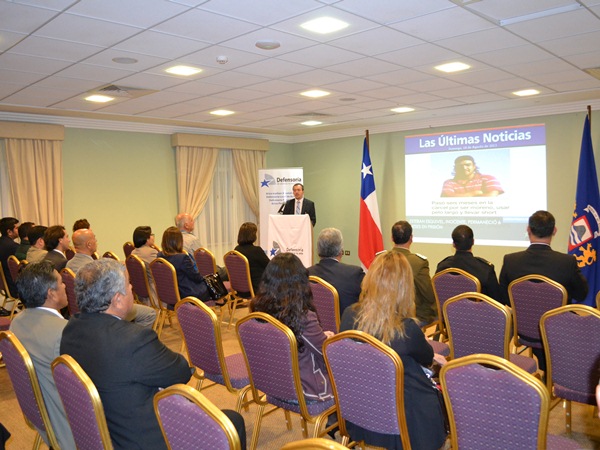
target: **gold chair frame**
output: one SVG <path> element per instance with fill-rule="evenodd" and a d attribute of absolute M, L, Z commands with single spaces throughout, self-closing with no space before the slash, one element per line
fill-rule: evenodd
<path fill-rule="evenodd" d="M 131 253 L 131 252 L 135 247 L 135 245 L 130 241 L 126 241 L 123 245 L 123 250 L 125 258 L 126 259 Z M 128 255 L 126 248 L 130 248 L 129 253 Z"/>
<path fill-rule="evenodd" d="M 258 405 L 258 410 L 253 432 L 250 449 L 254 450 L 257 448 L 262 418 L 281 408 L 273 405 L 273 408 L 265 412 L 265 407 L 270 404 L 266 401 L 266 395 L 259 392 L 255 387 L 251 369 L 245 349 L 239 335 L 239 327 L 246 322 L 252 320 L 256 320 L 267 322 L 287 337 L 289 344 L 294 385 L 297 395 L 300 412 L 303 438 L 308 438 L 307 422 L 315 424 L 312 437 L 317 438 L 322 436 L 336 427 L 337 423 L 324 428 L 323 432 L 319 432 L 323 424 L 327 422 L 327 417 L 336 410 L 336 406 L 334 405 L 315 416 L 311 416 L 307 408 L 302 388 L 299 369 L 297 340 L 290 328 L 266 313 L 254 312 L 240 319 L 236 324 L 236 332 L 248 371 L 253 400 L 252 401 Z M 292 429 L 290 410 L 283 409 L 288 430 Z"/>
<path fill-rule="evenodd" d="M 117 255 L 111 251 L 106 251 L 102 256 L 102 258 L 109 258 L 113 259 L 117 261 L 120 261 Z"/>
<path fill-rule="evenodd" d="M 317 276 L 309 276 L 309 282 L 317 283 L 321 285 L 327 289 L 332 293 L 334 300 L 334 308 L 336 328 L 336 333 L 340 332 L 339 331 L 340 323 L 340 312 L 339 299 L 339 295 L 336 288 L 332 285 L 323 279 Z"/>
<path fill-rule="evenodd" d="M 72 270 L 66 267 L 59 271 L 61 278 L 61 282 L 63 279 L 63 274 L 66 274 L 74 279 L 72 280 L 75 281 L 76 275 Z M 69 315 L 73 315 L 77 312 L 71 311 L 71 302 L 69 301 L 67 305 L 67 309 L 69 313 Z M 67 299 L 69 296 L 68 290 L 67 289 Z M 76 303 L 76 298 L 75 301 Z"/>
<path fill-rule="evenodd" d="M 60 364 L 64 364 L 77 378 L 84 387 L 90 398 L 96 419 L 97 424 L 104 449 L 108 450 L 112 450 L 113 446 L 107 424 L 102 402 L 97 389 L 93 382 L 77 362 L 70 355 L 64 354 L 56 358 L 51 364 L 53 376 L 56 367 Z"/>
<path fill-rule="evenodd" d="M 143 271 L 143 276 L 146 289 L 149 294 L 148 299 L 151 307 L 157 312 L 155 321 L 152 327 L 153 330 L 156 331 L 158 327 L 159 320 L 160 314 L 160 306 L 156 304 L 155 300 L 152 295 L 152 291 L 148 277 L 146 264 L 136 255 L 131 254 L 126 258 L 125 263 L 127 268 L 127 262 L 131 260 L 138 264 L 142 267 Z M 140 298 L 135 290 L 133 290 L 134 298 L 138 304 L 144 304 L 140 299 Z"/>
<path fill-rule="evenodd" d="M 443 341 L 447 341 L 449 338 L 444 319 L 443 318 L 443 308 L 435 285 L 437 278 L 450 273 L 458 274 L 466 278 L 475 283 L 477 290 L 474 292 L 481 293 L 481 283 L 475 276 L 459 268 L 448 268 L 437 273 L 431 278 L 434 295 L 436 302 L 436 307 L 438 316 L 437 325 L 437 331 L 440 335 L 440 341 L 442 341 L 442 336 L 446 336 Z M 427 325 L 428 327 L 432 325 Z"/>
<path fill-rule="evenodd" d="M 175 313 L 184 303 L 189 303 L 201 309 L 211 320 L 216 343 L 217 341 L 216 351 L 224 381 L 224 385 L 230 393 L 237 395 L 236 409 L 237 413 L 241 411 L 242 406 L 246 406 L 249 402 L 244 403 L 243 400 L 250 389 L 250 385 L 238 390 L 232 386 L 225 360 L 225 356 L 223 348 L 220 323 L 222 323 L 213 310 L 198 299 L 194 297 L 187 297 L 175 304 Z M 204 372 L 201 368 L 196 367 L 197 370 L 193 373 L 193 377 L 197 379 L 196 389 L 201 392 L 203 385 L 205 379 Z M 217 382 L 213 382 L 203 388 L 206 389 L 215 386 L 223 386 Z M 188 355 L 188 361 L 191 361 L 188 348 L 186 343 L 185 350 Z M 185 336 L 182 329 L 181 334 L 185 344 Z"/>
<path fill-rule="evenodd" d="M 249 306 L 250 302 L 255 296 L 254 290 L 252 285 L 249 264 L 248 259 L 242 254 L 235 250 L 233 250 L 226 253 L 223 257 L 224 261 L 228 255 L 235 255 L 245 261 L 247 282 L 250 289 L 250 298 L 246 299 L 237 295 L 237 291 L 232 286 L 229 294 L 231 301 L 227 302 L 227 306 L 230 313 L 229 323 L 227 328 L 228 330 L 233 322 L 234 315 L 238 305 Z M 228 266 L 225 261 L 225 267 L 231 285 L 231 277 Z"/>
<path fill-rule="evenodd" d="M 157 316 L 156 324 L 156 328 L 155 330 L 159 338 L 160 338 L 165 322 L 167 318 L 172 326 L 171 316 L 174 312 L 167 309 L 163 304 L 166 305 L 169 303 L 163 301 L 160 297 L 158 287 L 156 290 L 158 301 L 159 312 Z M 177 302 L 181 301 L 178 286 L 176 271 L 172 264 L 163 258 L 156 258 L 150 265 L 151 270 L 154 265 L 164 265 L 170 269 L 174 285 Z M 155 283 L 156 285 L 156 278 Z"/>
<path fill-rule="evenodd" d="M 155 394 L 153 402 L 156 416 L 166 443 L 169 450 L 172 449 L 164 429 L 159 410 L 158 405 L 159 400 L 174 395 L 182 396 L 194 404 L 201 409 L 221 427 L 229 442 L 229 446 L 230 450 L 241 450 L 241 445 L 239 436 L 234 426 L 224 413 L 207 398 L 197 390 L 185 384 L 175 384 Z"/>
<path fill-rule="evenodd" d="M 10 319 L 11 321 L 18 309 L 23 307 L 21 300 L 11 292 L 9 290 L 8 284 L 6 279 L 2 270 L 0 270 L 2 273 L 2 280 L 4 284 L 5 288 L 5 298 L 2 307 L 4 307 L 8 299 L 13 302 L 11 310 Z M 12 261 L 12 264 L 20 268 L 21 265 L 27 265 L 28 263 L 26 260 L 20 261 L 18 259 L 15 255 L 10 255 L 7 259 L 6 263 L 10 273 L 12 281 L 16 284 L 16 279 L 13 279 L 13 272 L 11 269 L 9 261 Z"/>
<path fill-rule="evenodd" d="M 298 441 L 291 442 L 284 445 L 280 450 L 345 450 L 348 448 L 342 445 L 335 441 L 327 439 L 319 438 L 311 438 Z"/>
<path fill-rule="evenodd" d="M 208 249 L 203 247 L 200 247 L 193 252 L 195 253 L 191 256 L 193 257 L 195 261 L 197 261 L 196 254 L 199 253 L 204 253 L 210 256 L 212 260 L 213 269 L 212 273 L 216 273 L 217 272 L 217 268 L 216 261 L 214 254 Z"/>
<path fill-rule="evenodd" d="M 452 369 L 473 364 L 478 364 L 493 367 L 491 368 L 500 369 L 509 373 L 532 388 L 540 398 L 540 410 L 537 439 L 538 445 L 538 450 L 546 450 L 547 430 L 549 412 L 550 396 L 542 381 L 510 362 L 497 356 L 486 354 L 476 354 L 454 359 L 443 366 L 440 372 L 440 379 L 444 395 L 450 426 L 451 449 L 459 449 L 456 426 L 452 404 L 449 398 L 445 377 L 447 372 Z"/>
<path fill-rule="evenodd" d="M 327 350 L 329 346 L 338 341 L 345 339 L 351 339 L 371 346 L 389 358 L 392 362 L 394 366 L 396 375 L 395 380 L 397 396 L 396 403 L 396 412 L 398 420 L 398 427 L 400 431 L 400 439 L 405 450 L 410 450 L 411 446 L 406 419 L 404 403 L 404 369 L 402 361 L 397 353 L 392 349 L 374 337 L 362 331 L 356 330 L 345 331 L 327 339 L 324 343 L 323 348 L 323 353 L 329 374 L 333 373 L 327 355 Z M 339 408 L 337 384 L 334 377 L 330 375 L 334 396 L 336 400 L 336 409 L 340 433 L 342 436 L 342 445 L 353 447 L 359 442 L 350 442 L 350 437 L 347 431 L 345 421 Z M 361 447 L 364 447 L 364 442 L 361 442 Z"/>
<path fill-rule="evenodd" d="M 600 291 L 598 291 L 598 294 L 597 292 L 595 299 L 596 303 L 596 307 L 599 311 L 600 309 Z"/>
<path fill-rule="evenodd" d="M 29 380 L 37 405 L 45 430 L 48 441 L 51 447 L 56 449 L 60 448 L 50 421 L 33 363 L 28 353 L 24 347 L 13 333 L 9 331 L 0 331 L 0 341 L 7 339 L 20 355 L 23 361 L 27 371 Z M 36 432 L 36 436 L 33 446 L 33 450 L 38 450 L 42 442 L 42 436 L 28 418 L 23 414 L 26 423 L 30 428 Z"/>
<path fill-rule="evenodd" d="M 547 367 L 546 374 L 546 387 L 551 396 L 552 405 L 550 409 L 554 408 L 562 400 L 554 395 L 552 376 L 552 364 L 546 331 L 546 320 L 553 316 L 571 312 L 583 316 L 594 316 L 600 321 L 600 311 L 589 306 L 578 304 L 572 304 L 563 306 L 559 308 L 553 309 L 543 314 L 540 320 L 540 325 L 542 340 L 544 344 L 544 349 Z M 565 423 L 567 435 L 571 435 L 572 426 L 572 401 L 567 399 L 563 399 L 565 403 Z"/>

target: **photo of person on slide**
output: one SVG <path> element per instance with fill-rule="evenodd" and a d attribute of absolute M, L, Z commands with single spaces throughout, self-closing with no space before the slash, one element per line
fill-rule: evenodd
<path fill-rule="evenodd" d="M 488 197 L 497 196 L 504 193 L 500 183 L 494 176 L 488 175 L 482 175 L 479 171 L 473 157 L 469 155 L 463 155 L 455 158 L 453 174 L 454 178 L 445 181 L 442 188 L 441 197 Z"/>

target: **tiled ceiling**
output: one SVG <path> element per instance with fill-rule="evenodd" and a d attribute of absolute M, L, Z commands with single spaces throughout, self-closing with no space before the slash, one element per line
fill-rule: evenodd
<path fill-rule="evenodd" d="M 206 0 L 0 0 L 0 112 L 165 124 L 282 136 L 380 126 L 424 125 L 446 121 L 503 118 L 528 109 L 538 115 L 584 109 L 586 104 L 600 105 L 600 81 L 583 70 L 600 67 L 600 0 Z M 350 23 L 346 29 L 324 36 L 300 28 L 300 24 L 320 16 L 334 17 Z M 82 98 L 106 85 L 117 85 L 128 91 L 107 104 L 92 104 Z M 170 76 L 163 70 L 176 64 L 193 65 L 204 70 L 193 77 Z M 468 71 L 447 75 L 435 70 L 433 66 L 458 60 L 472 66 Z M 299 93 L 313 87 L 331 92 L 330 96 L 309 100 Z M 265 38 L 282 44 L 276 50 L 261 50 L 254 43 Z M 539 96 L 519 99 L 511 92 L 523 89 L 538 89 Z M 389 109 L 400 106 L 410 106 L 416 111 L 397 115 Z M 223 118 L 208 113 L 217 108 L 236 112 Z M 324 123 L 310 129 L 300 123 L 311 118 Z M 114 58 L 134 58 L 134 64 L 116 64 Z M 227 56 L 227 64 L 217 62 L 218 56 Z"/>

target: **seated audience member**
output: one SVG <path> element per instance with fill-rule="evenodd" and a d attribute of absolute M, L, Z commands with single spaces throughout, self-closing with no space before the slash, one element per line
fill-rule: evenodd
<path fill-rule="evenodd" d="M 75 281 L 75 292 L 81 312 L 70 319 L 63 332 L 60 348 L 61 354 L 69 354 L 80 364 L 97 388 L 103 405 L 110 434 L 115 449 L 167 449 L 153 408 L 153 396 L 160 389 L 178 383 L 188 383 L 192 372 L 184 356 L 167 348 L 158 338 L 154 331 L 124 320 L 133 308 L 133 296 L 127 272 L 123 264 L 108 258 L 103 258 L 85 265 L 79 272 Z"/>
<path fill-rule="evenodd" d="M 360 330 L 377 338 L 397 352 L 401 359 L 404 367 L 404 396 L 407 425 L 412 448 L 423 450 L 436 450 L 442 447 L 446 438 L 443 413 L 438 398 L 431 381 L 426 375 L 422 367 L 430 367 L 435 359 L 441 364 L 445 363 L 444 357 L 435 354 L 416 321 L 415 313 L 414 290 L 411 267 L 406 257 L 398 252 L 388 252 L 375 258 L 364 279 L 359 302 L 345 310 L 341 323 L 340 330 Z M 347 421 L 347 428 L 352 440 L 364 440 L 366 444 L 389 449 L 402 449 L 400 435 L 383 434 L 367 430 Z"/>
<path fill-rule="evenodd" d="M 29 241 L 27 235 L 31 229 L 36 225 L 32 222 L 23 222 L 19 227 L 18 232 L 20 240 L 20 243 L 16 250 L 15 255 L 20 261 L 26 259 L 27 252 L 31 246 Z"/>
<path fill-rule="evenodd" d="M 41 262 L 45 257 L 48 252 L 45 249 L 44 235 L 47 229 L 47 227 L 40 225 L 32 227 L 28 234 L 28 239 L 31 245 L 27 252 L 26 259 L 29 263 L 34 263 Z"/>
<path fill-rule="evenodd" d="M 210 300 L 208 288 L 204 279 L 197 269 L 192 258 L 184 251 L 182 234 L 177 227 L 173 227 L 166 228 L 161 243 L 162 251 L 158 253 L 158 257 L 163 258 L 172 264 L 176 271 L 180 297 L 182 299 L 189 296 L 192 296 L 204 301 Z"/>
<path fill-rule="evenodd" d="M 362 268 L 357 266 L 345 264 L 341 262 L 343 254 L 343 238 L 340 230 L 333 228 L 325 228 L 319 233 L 317 247 L 320 262 L 308 268 L 309 275 L 316 276 L 321 278 L 335 287 L 338 293 L 340 315 L 342 315 L 344 310 L 349 306 L 357 302 L 361 291 L 361 283 L 365 274 Z"/>
<path fill-rule="evenodd" d="M 139 226 L 134 230 L 133 237 L 134 248 L 131 253 L 132 254 L 140 258 L 148 266 L 153 260 L 157 258 L 158 251 L 153 246 L 155 241 L 155 237 L 150 226 Z"/>
<path fill-rule="evenodd" d="M 280 253 L 271 260 L 264 273 L 257 293 L 250 306 L 251 312 L 262 312 L 270 315 L 290 328 L 297 340 L 298 346 L 298 360 L 303 392 L 307 402 L 327 401 L 333 398 L 331 386 L 322 352 L 322 344 L 328 336 L 333 336 L 332 332 L 324 332 L 319 323 L 312 301 L 312 292 L 309 285 L 308 272 L 298 257 L 291 253 Z"/>
<path fill-rule="evenodd" d="M 0 264 L 2 267 L 6 281 L 11 292 L 17 292 L 15 283 L 13 281 L 7 263 L 8 258 L 16 253 L 18 245 L 15 241 L 19 236 L 18 232 L 19 224 L 19 220 L 12 217 L 5 217 L 0 220 Z M 10 315 L 10 313 L 6 314 L 4 311 L 0 311 L 3 315 Z"/>
<path fill-rule="evenodd" d="M 237 240 L 238 245 L 234 248 L 248 259 L 251 281 L 253 289 L 256 295 L 263 272 L 270 261 L 263 249 L 259 246 L 253 245 L 257 238 L 257 225 L 251 222 L 245 222 L 240 227 Z M 249 297 L 249 293 L 237 293 L 242 297 Z"/>
<path fill-rule="evenodd" d="M 472 252 L 472 247 L 474 243 L 474 239 L 473 230 L 466 225 L 459 225 L 453 230 L 452 234 L 453 246 L 456 250 L 455 254 L 446 258 L 439 263 L 437 267 L 436 273 L 449 268 L 458 268 L 476 277 L 479 281 L 481 285 L 481 292 L 486 295 L 498 301 L 502 300 L 501 299 L 500 291 L 498 281 L 494 267 L 492 263 L 480 257 L 475 257 Z"/>
<path fill-rule="evenodd" d="M 59 271 L 66 267 L 67 259 L 65 252 L 69 249 L 70 241 L 69 237 L 64 227 L 60 225 L 56 225 L 48 228 L 44 235 L 45 248 L 48 252 L 44 259 L 52 262 L 56 270 Z"/>
<path fill-rule="evenodd" d="M 74 232 L 80 229 L 89 229 L 92 227 L 87 219 L 83 218 L 84 219 L 79 219 L 74 222 L 72 230 L 74 234 Z"/>
<path fill-rule="evenodd" d="M 68 261 L 66 267 L 73 271 L 76 276 L 79 272 L 85 265 L 95 260 L 91 257 L 97 250 L 97 240 L 94 233 L 91 229 L 77 229 L 73 235 L 73 242 L 76 252 L 72 259 Z M 134 304 L 130 313 L 126 316 L 125 320 L 134 322 L 142 326 L 151 328 L 156 320 L 156 314 L 155 310 L 147 306 L 139 304 Z"/>
<path fill-rule="evenodd" d="M 51 362 L 60 355 L 60 345 L 62 333 L 67 322 L 61 315 L 59 311 L 67 305 L 67 300 L 65 286 L 60 276 L 49 260 L 37 263 L 30 263 L 21 272 L 17 280 L 20 297 L 24 304 L 26 309 L 17 315 L 11 323 L 10 329 L 24 346 L 32 359 L 44 400 L 52 426 L 61 449 L 75 449 L 75 445 L 62 403 L 54 382 L 51 370 Z M 47 445 L 48 441 L 46 434 L 38 430 Z"/>

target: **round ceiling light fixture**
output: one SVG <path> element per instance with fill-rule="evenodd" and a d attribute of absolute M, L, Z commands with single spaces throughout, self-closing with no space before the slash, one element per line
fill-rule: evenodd
<path fill-rule="evenodd" d="M 114 62 L 120 64 L 134 64 L 138 62 L 138 60 L 134 58 L 126 57 L 116 57 L 111 60 Z"/>
<path fill-rule="evenodd" d="M 279 48 L 281 44 L 278 41 L 267 39 L 263 40 L 260 40 L 255 43 L 255 47 L 265 50 L 273 50 Z"/>

